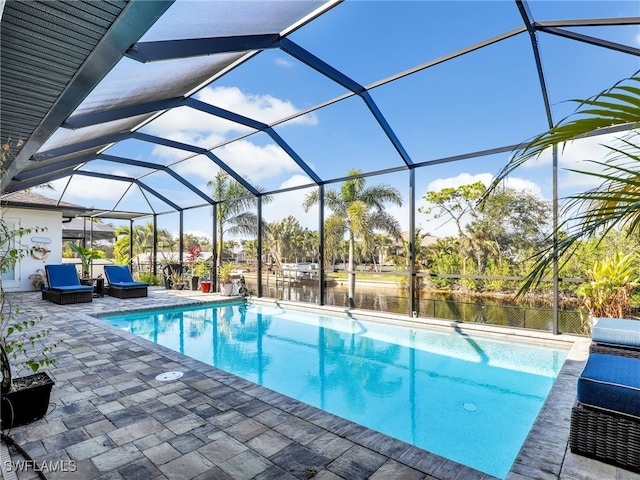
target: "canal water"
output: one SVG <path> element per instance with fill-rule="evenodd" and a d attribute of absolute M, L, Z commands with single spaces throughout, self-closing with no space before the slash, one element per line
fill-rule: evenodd
<path fill-rule="evenodd" d="M 356 308 L 362 309 L 452 320 L 551 331 L 553 327 L 553 311 L 550 306 L 519 303 L 511 298 L 488 297 L 426 291 L 419 291 L 416 312 L 410 312 L 410 302 L 409 291 L 386 284 L 356 283 L 355 300 Z M 279 282 L 277 289 L 273 282 L 263 282 L 263 296 L 271 298 L 319 304 L 319 288 L 312 282 L 307 283 L 285 282 L 284 286 Z M 559 310 L 559 327 L 561 332 L 570 333 L 582 333 L 582 323 L 586 313 L 574 308 Z M 348 289 L 346 284 L 327 285 L 324 304 L 335 306 L 348 306 Z M 257 288 L 256 279 L 246 278 L 248 290 L 256 292 Z"/>

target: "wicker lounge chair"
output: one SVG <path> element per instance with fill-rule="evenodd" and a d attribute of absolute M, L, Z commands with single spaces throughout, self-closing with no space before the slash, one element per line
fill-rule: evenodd
<path fill-rule="evenodd" d="M 628 319 L 610 318 L 600 318 L 592 329 L 592 342 L 590 349 L 590 353 L 597 353 L 619 355 L 636 358 L 640 358 L 640 321 Z"/>
<path fill-rule="evenodd" d="M 108 282 L 109 286 L 107 291 L 108 295 L 123 299 L 144 297 L 148 297 L 148 283 L 138 282 L 134 281 L 127 266 L 113 265 L 106 265 L 103 269 Z"/>
<path fill-rule="evenodd" d="M 71 264 L 52 264 L 50 265 L 45 265 L 46 274 L 49 287 L 42 290 L 42 299 L 50 301 L 60 305 L 65 304 L 81 303 L 92 302 L 93 296 L 93 286 L 81 285 L 75 266 Z"/>
<path fill-rule="evenodd" d="M 628 470 L 640 471 L 640 359 L 623 356 L 602 354 L 591 354 L 578 381 L 577 400 L 572 410 L 570 434 L 570 447 L 572 452 L 620 466 Z"/>

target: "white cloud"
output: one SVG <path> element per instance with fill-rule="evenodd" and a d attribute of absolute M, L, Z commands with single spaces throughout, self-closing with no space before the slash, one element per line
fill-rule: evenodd
<path fill-rule="evenodd" d="M 171 167 L 175 172 L 183 176 L 194 175 L 202 179 L 204 184 L 215 177 L 220 168 L 209 158 L 203 155 L 199 155 L 176 164 Z"/>
<path fill-rule="evenodd" d="M 274 177 L 285 172 L 290 172 L 299 171 L 299 167 L 295 163 L 284 151 L 274 144 L 268 144 L 264 146 L 257 145 L 247 140 L 239 140 L 214 151 L 223 161 L 238 172 L 247 176 L 254 182 L 260 183 L 261 180 Z"/>
<path fill-rule="evenodd" d="M 287 68 L 291 68 L 295 66 L 294 62 L 292 62 L 289 58 L 278 56 L 275 60 L 276 65 Z"/>
<path fill-rule="evenodd" d="M 268 222 L 279 221 L 291 215 L 297 218 L 303 228 L 308 228 L 313 231 L 318 229 L 318 212 L 317 207 L 312 208 L 309 212 L 305 212 L 302 206 L 305 197 L 312 190 L 308 189 L 302 189 L 283 193 L 272 196 L 273 201 L 263 207 L 263 215 Z M 303 175 L 293 175 L 278 187 L 283 189 L 312 183 L 310 179 Z"/>
<path fill-rule="evenodd" d="M 219 107 L 265 123 L 270 123 L 297 113 L 300 110 L 294 106 L 289 100 L 280 99 L 270 95 L 248 94 L 235 87 L 220 87 L 205 88 L 198 96 L 199 99 L 205 102 Z M 318 120 L 315 114 L 306 115 L 295 120 L 296 123 L 302 123 L 312 125 L 316 125 Z"/>
<path fill-rule="evenodd" d="M 612 145 L 620 137 L 626 134 L 621 132 L 577 139 L 568 143 L 563 147 L 561 146 L 558 151 L 558 158 L 559 166 L 563 168 L 572 168 L 579 162 L 588 159 L 596 159 L 603 160 L 611 151 L 602 145 Z M 532 159 L 523 164 L 521 168 L 534 168 L 547 166 L 552 164 L 552 149 L 548 148 L 536 159 Z"/>

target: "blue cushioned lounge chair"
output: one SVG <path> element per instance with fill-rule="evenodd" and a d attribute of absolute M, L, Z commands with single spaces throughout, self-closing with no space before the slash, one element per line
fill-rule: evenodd
<path fill-rule="evenodd" d="M 42 296 L 43 300 L 47 300 L 59 304 L 68 304 L 92 302 L 93 296 L 93 286 L 86 286 L 81 284 L 79 280 L 77 271 L 74 265 L 70 264 L 52 264 L 45 265 L 45 269 L 49 287 L 42 290 Z"/>
<path fill-rule="evenodd" d="M 105 275 L 109 284 L 109 287 L 107 293 L 111 296 L 119 298 L 133 298 L 146 297 L 148 294 L 148 283 L 138 282 L 134 281 L 127 266 L 115 265 L 106 265 L 104 268 Z"/>
<path fill-rule="evenodd" d="M 631 319 L 609 318 L 600 318 L 592 329 L 592 342 L 590 350 L 591 353 L 598 353 L 627 356 L 629 357 L 640 358 L 640 321 Z"/>

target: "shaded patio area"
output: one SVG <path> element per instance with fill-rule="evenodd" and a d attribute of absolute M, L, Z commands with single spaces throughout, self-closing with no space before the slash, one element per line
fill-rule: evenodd
<path fill-rule="evenodd" d="M 56 366 L 47 370 L 56 378 L 51 401 L 55 404 L 43 420 L 6 432 L 38 462 L 74 461 L 75 471 L 45 472 L 49 479 L 296 479 L 312 478 L 324 480 L 341 479 L 483 479 L 492 477 L 335 416 L 105 324 L 89 315 L 194 303 L 228 300 L 218 295 L 151 289 L 147 298 L 124 300 L 108 297 L 94 299 L 93 303 L 61 306 L 41 300 L 39 292 L 19 293 L 7 295 L 30 316 L 42 315 L 53 330 L 52 335 L 59 343 Z M 576 337 L 573 349 L 507 479 L 537 478 L 639 480 L 639 475 L 568 453 L 570 408 L 575 398 L 576 381 L 587 357 L 588 340 Z M 156 375 L 169 371 L 184 371 L 182 379 L 166 382 L 155 380 Z M 5 472 L 5 476 L 14 473 L 20 479 L 36 478 L 35 472 Z M 544 341 L 558 341 L 558 336 L 536 333 Z M 10 452 L 14 461 L 23 460 L 17 452 Z"/>

